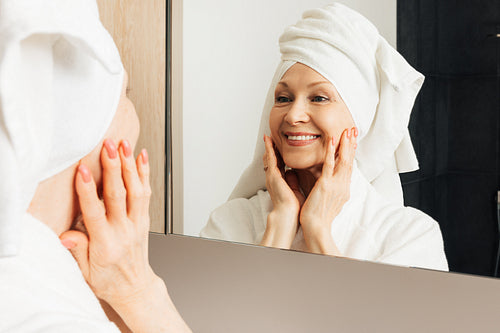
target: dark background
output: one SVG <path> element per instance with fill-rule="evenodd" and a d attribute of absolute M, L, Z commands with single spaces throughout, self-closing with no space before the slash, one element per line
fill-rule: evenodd
<path fill-rule="evenodd" d="M 495 195 L 500 188 L 499 150 L 500 142 L 500 39 L 493 36 L 500 33 L 500 0 L 453 1 L 449 0 L 398 0 L 397 5 L 397 43 L 399 51 L 413 67 L 425 75 L 426 79 L 413 110 L 409 126 L 412 139 L 420 164 L 420 170 L 401 175 L 406 205 L 419 208 L 437 220 L 441 227 L 450 271 L 493 276 L 497 259 L 499 232 Z"/>

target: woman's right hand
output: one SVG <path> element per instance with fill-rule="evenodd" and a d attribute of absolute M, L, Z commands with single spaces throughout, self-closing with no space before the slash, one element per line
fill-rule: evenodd
<path fill-rule="evenodd" d="M 290 248 L 292 242 L 296 235 L 299 223 L 299 212 L 305 198 L 301 192 L 296 174 L 290 170 L 285 172 L 283 159 L 275 149 L 271 138 L 264 134 L 265 149 L 265 153 L 263 157 L 264 170 L 266 174 L 266 187 L 270 195 L 273 205 L 273 210 L 268 214 L 266 229 L 260 245 L 281 248 Z"/>
<path fill-rule="evenodd" d="M 99 199 L 96 184 L 88 167 L 83 164 L 79 166 L 75 182 L 84 224 L 89 235 L 75 230 L 68 231 L 59 236 L 62 242 L 71 252 L 78 263 L 83 275 L 97 297 L 107 302 L 133 332 L 191 332 L 178 313 L 168 294 L 165 284 L 153 271 L 149 263 L 148 255 L 149 201 L 151 193 L 149 182 L 149 164 L 145 149 L 135 161 L 129 141 L 122 141 L 118 150 L 112 140 L 106 139 L 101 153 L 103 180 L 103 202 Z"/>

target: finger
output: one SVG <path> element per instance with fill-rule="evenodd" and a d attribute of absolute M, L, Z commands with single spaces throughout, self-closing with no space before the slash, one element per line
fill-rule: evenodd
<path fill-rule="evenodd" d="M 350 176 L 352 172 L 352 168 L 357 142 L 357 135 L 358 133 L 357 128 L 354 127 L 345 131 L 339 146 L 338 162 L 336 168 L 335 173 L 339 173 L 345 176 Z"/>
<path fill-rule="evenodd" d="M 150 171 L 149 162 L 149 158 L 146 149 L 142 149 L 141 153 L 139 155 L 136 160 L 136 165 L 139 178 L 143 188 L 144 197 L 140 211 L 141 217 L 149 217 L 149 208 L 150 198 L 152 193 L 149 179 Z M 141 221 L 144 221 L 144 218 L 141 218 Z M 134 218 L 133 220 L 137 222 Z M 149 223 L 149 220 L 146 221 Z M 149 224 L 147 227 L 149 228 Z"/>
<path fill-rule="evenodd" d="M 269 171 L 273 172 L 277 170 L 277 161 L 272 142 L 271 138 L 265 135 L 264 136 L 265 146 L 266 152 L 265 156 L 266 160 L 264 162 L 264 168 L 266 171 L 266 175 Z"/>
<path fill-rule="evenodd" d="M 75 185 L 84 223 L 87 230 L 92 238 L 94 235 L 98 238 L 100 234 L 99 230 L 106 224 L 106 219 L 105 210 L 97 195 L 96 186 L 89 168 L 85 164 L 80 164 L 75 179 Z"/>
<path fill-rule="evenodd" d="M 63 246 L 64 246 L 70 251 L 74 258 L 76 260 L 85 279 L 88 281 L 89 275 L 89 266 L 88 251 L 89 241 L 87 236 L 83 233 L 78 231 L 71 230 L 63 233 L 59 237 Z"/>
<path fill-rule="evenodd" d="M 119 152 L 121 164 L 121 171 L 125 188 L 126 189 L 127 215 L 135 221 L 142 216 L 144 209 L 144 203 L 147 198 L 145 194 L 144 187 L 139 178 L 136 162 L 133 157 L 131 145 L 127 140 L 123 140 L 120 144 Z"/>
<path fill-rule="evenodd" d="M 328 143 L 322 170 L 322 177 L 331 177 L 333 174 L 335 166 L 335 144 L 334 139 L 335 138 L 331 137 L 328 139 Z"/>
<path fill-rule="evenodd" d="M 101 161 L 103 169 L 103 197 L 107 215 L 109 219 L 123 220 L 126 216 L 126 191 L 122 176 L 122 171 L 121 160 L 118 155 L 118 151 L 114 142 L 110 139 L 106 139 L 101 153 Z"/>
<path fill-rule="evenodd" d="M 137 166 L 137 168 L 140 180 L 144 187 L 145 186 L 150 187 L 150 172 L 149 159 L 148 154 L 146 149 L 142 149 L 142 150 L 138 157 L 136 162 Z"/>

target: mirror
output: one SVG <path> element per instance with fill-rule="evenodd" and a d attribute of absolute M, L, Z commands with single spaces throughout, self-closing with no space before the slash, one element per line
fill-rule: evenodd
<path fill-rule="evenodd" d="M 494 197 L 500 185 L 498 174 L 498 109 L 498 73 L 490 68 L 471 53 L 459 51 L 463 43 L 481 44 L 483 50 L 488 51 L 489 64 L 498 62 L 498 44 L 494 38 L 487 39 L 485 35 L 494 34 L 496 26 L 491 24 L 478 24 L 473 36 L 466 31 L 471 21 L 443 15 L 448 9 L 446 1 L 436 4 L 432 1 L 407 2 L 358 0 L 339 1 L 359 12 L 373 22 L 383 36 L 418 70 L 427 77 L 413 109 L 409 128 L 420 165 L 420 171 L 400 175 L 406 204 L 421 210 L 439 221 L 450 271 L 494 276 L 496 268 L 498 241 L 497 207 Z M 296 22 L 304 10 L 324 6 L 332 1 L 260 0 L 251 2 L 223 0 L 207 2 L 199 0 L 172 1 L 172 122 L 173 206 L 171 232 L 198 237 L 213 210 L 225 203 L 243 171 L 252 161 L 260 118 L 267 92 L 280 57 L 278 39 L 284 28 Z M 499 4 L 485 0 L 485 5 L 463 10 L 460 14 L 473 12 L 476 21 L 493 22 L 500 17 Z M 469 113 L 454 114 L 451 110 L 474 109 L 476 105 L 484 106 L 486 116 L 478 120 Z M 485 169 L 477 163 L 478 158 L 490 162 Z M 465 96 L 475 96 L 461 104 Z M 471 83 L 475 94 L 468 94 Z M 485 12 L 492 17 L 483 20 Z"/>

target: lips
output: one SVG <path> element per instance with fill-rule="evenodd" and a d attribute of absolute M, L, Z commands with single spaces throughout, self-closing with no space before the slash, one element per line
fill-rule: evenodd
<path fill-rule="evenodd" d="M 302 132 L 285 132 L 284 135 L 286 137 L 286 141 L 288 145 L 293 146 L 305 146 L 313 143 L 318 140 L 319 137 L 320 139 L 320 135 L 314 133 Z"/>

